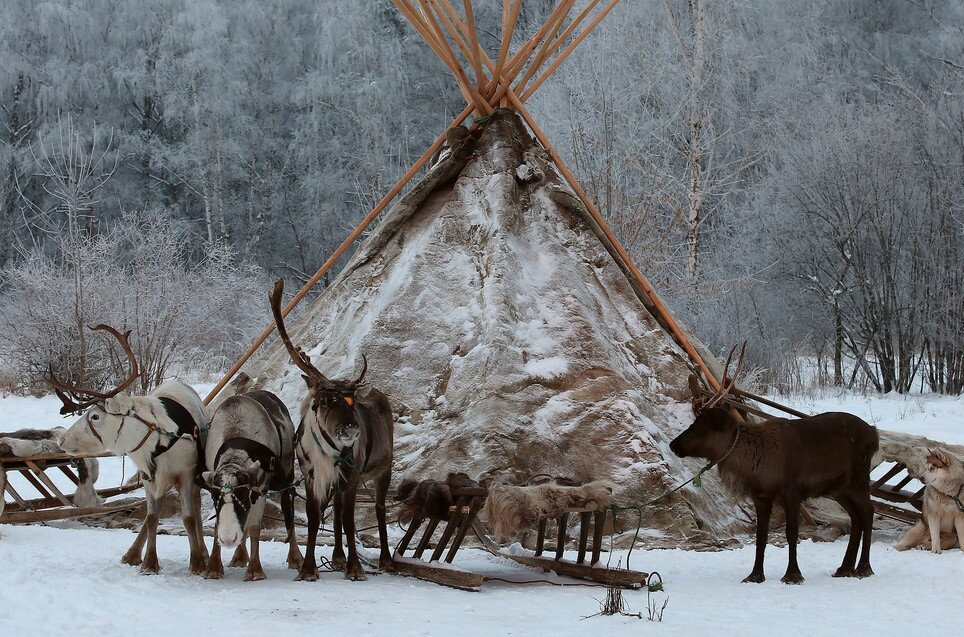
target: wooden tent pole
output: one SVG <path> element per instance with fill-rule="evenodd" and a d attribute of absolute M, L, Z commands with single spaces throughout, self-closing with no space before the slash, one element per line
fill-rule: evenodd
<path fill-rule="evenodd" d="M 472 0 L 463 0 L 463 4 L 468 28 L 469 43 L 472 50 L 472 56 L 471 60 L 473 68 L 476 74 L 477 84 L 480 89 L 483 87 L 486 79 L 482 71 L 479 53 L 480 47 L 478 40 L 472 4 Z"/>
<path fill-rule="evenodd" d="M 554 55 L 563 42 L 565 42 L 598 4 L 601 0 L 590 0 L 584 8 L 561 34 L 553 42 L 547 52 L 545 57 L 548 58 Z M 524 83 L 521 88 L 517 85 L 516 90 L 517 95 L 521 95 L 520 91 L 525 89 Z"/>
<path fill-rule="evenodd" d="M 630 256 L 608 225 L 594 204 L 584 191 L 519 98 L 510 90 L 507 94 L 514 107 L 525 120 L 542 145 L 550 155 L 556 165 L 587 209 L 594 221 L 606 236 L 637 282 L 650 299 L 659 315 L 665 322 L 676 339 L 703 373 L 714 390 L 719 390 L 720 384 L 680 327 L 645 276 L 638 270 Z"/>
<path fill-rule="evenodd" d="M 526 101 L 572 52 L 591 32 L 619 2 L 621 0 L 611 0 L 593 19 L 580 33 L 567 48 L 554 59 L 552 63 L 543 73 L 536 82 L 531 85 L 520 97 L 521 101 Z"/>
<path fill-rule="evenodd" d="M 505 64 L 512 37 L 518 16 L 521 10 L 522 0 L 514 0 L 511 13 L 508 13 L 508 5 L 503 2 L 503 28 L 502 39 L 494 73 L 493 78 L 495 80 L 500 77 Z M 489 91 L 487 97 L 491 95 L 491 91 Z M 495 84 L 492 88 L 494 91 Z"/>
<path fill-rule="evenodd" d="M 555 37 L 556 37 L 570 12 L 575 0 L 563 0 L 561 5 L 565 8 L 560 13 L 535 56 L 523 76 L 518 82 L 513 90 L 516 92 L 530 80 L 532 76 L 543 63 L 547 56 Z"/>
<path fill-rule="evenodd" d="M 320 280 L 384 209 L 422 168 L 441 146 L 445 139 L 445 131 L 437 139 L 375 206 L 371 211 L 358 225 L 282 310 L 282 316 L 286 317 Z M 273 320 L 204 399 L 204 404 L 209 404 L 271 334 L 275 330 L 276 326 Z M 475 110 L 470 104 L 453 121 L 450 127 L 459 125 Z"/>

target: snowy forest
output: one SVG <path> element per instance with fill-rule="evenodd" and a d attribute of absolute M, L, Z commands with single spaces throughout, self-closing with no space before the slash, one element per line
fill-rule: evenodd
<path fill-rule="evenodd" d="M 145 389 L 176 370 L 222 371 L 270 320 L 265 293 L 278 275 L 300 286 L 466 104 L 443 64 L 386 0 L 3 0 L 0 17 L 0 384 L 18 392 L 38 387 L 50 361 L 62 376 L 110 373 L 115 361 L 99 358 L 85 325 L 107 322 L 133 329 L 132 342 L 145 368 Z M 821 384 L 873 391 L 962 393 L 964 377 L 964 3 L 933 0 L 641 0 L 622 3 L 529 102 L 531 110 L 675 315 L 717 353 L 746 338 L 758 382 L 784 392 Z M 525 2 L 516 40 L 544 20 L 552 1 Z M 481 33 L 501 16 L 476 1 Z"/>

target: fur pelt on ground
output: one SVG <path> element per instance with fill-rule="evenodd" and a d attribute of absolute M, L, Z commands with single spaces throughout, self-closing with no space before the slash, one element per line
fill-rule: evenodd
<path fill-rule="evenodd" d="M 41 454 L 64 453 L 58 441 L 64 430 L 63 426 L 47 430 L 41 429 L 22 429 L 12 432 L 0 432 L 0 456 L 28 457 Z M 78 471 L 79 483 L 72 500 L 73 504 L 78 507 L 89 507 L 98 506 L 103 502 L 96 492 L 94 486 L 99 474 L 99 465 L 96 458 L 88 458 L 75 461 Z M 0 496 L 2 496 L 5 485 L 0 485 Z M 0 515 L 4 505 L 0 502 Z"/>
<path fill-rule="evenodd" d="M 515 486 L 496 483 L 489 486 L 489 491 L 483 515 L 498 541 L 514 535 L 519 531 L 533 526 L 543 517 L 556 518 L 571 508 L 594 510 L 600 510 L 609 506 L 615 485 L 607 481 L 596 481 L 579 486 L 564 486 L 554 482 L 531 486 Z"/>
<path fill-rule="evenodd" d="M 964 550 L 964 463 L 945 449 L 933 449 L 928 451 L 920 479 L 925 485 L 922 518 L 898 540 L 895 549 L 902 550 L 923 546 L 935 553 L 941 553 L 943 549 L 959 546 Z"/>
<path fill-rule="evenodd" d="M 466 473 L 449 473 L 445 481 L 427 480 L 419 482 L 410 478 L 403 480 L 398 489 L 398 495 L 396 499 L 402 502 L 398 517 L 400 523 L 405 524 L 428 517 L 448 521 L 450 514 L 450 507 L 454 505 L 453 489 L 461 487 L 475 487 L 479 486 L 477 482 L 469 478 Z"/>

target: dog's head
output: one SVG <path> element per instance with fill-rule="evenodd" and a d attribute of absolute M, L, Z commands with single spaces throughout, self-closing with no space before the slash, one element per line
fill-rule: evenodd
<path fill-rule="evenodd" d="M 930 449 L 926 458 L 926 465 L 921 480 L 928 485 L 939 483 L 959 483 L 964 482 L 964 463 L 943 449 Z"/>

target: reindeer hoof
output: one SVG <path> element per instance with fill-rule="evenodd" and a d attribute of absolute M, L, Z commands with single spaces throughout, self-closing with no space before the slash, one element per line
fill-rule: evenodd
<path fill-rule="evenodd" d="M 364 570 L 359 563 L 355 563 L 350 567 L 346 571 L 345 578 L 354 581 L 363 581 L 368 580 Z"/>
<path fill-rule="evenodd" d="M 832 576 L 836 578 L 847 577 L 855 577 L 856 575 L 854 568 L 846 568 L 841 566 L 834 572 Z"/>
<path fill-rule="evenodd" d="M 223 569 L 219 570 L 215 569 L 209 569 L 204 574 L 204 578 L 210 580 L 214 580 L 223 579 L 224 574 Z"/>
<path fill-rule="evenodd" d="M 804 583 L 804 577 L 799 573 L 786 573 L 781 580 L 782 582 L 789 585 L 796 585 Z"/>
<path fill-rule="evenodd" d="M 302 567 L 295 579 L 295 581 L 317 581 L 319 577 L 319 573 L 317 567 L 310 569 L 306 569 Z"/>
<path fill-rule="evenodd" d="M 297 558 L 291 557 L 287 560 L 287 568 L 294 570 L 300 570 L 302 566 L 303 562 L 303 558 L 298 554 Z"/>
<path fill-rule="evenodd" d="M 741 581 L 744 583 L 763 583 L 765 580 L 765 576 L 761 573 L 752 573 L 746 577 Z"/>
<path fill-rule="evenodd" d="M 390 558 L 381 557 L 379 561 L 379 567 L 381 571 L 389 573 L 393 573 L 396 569 L 393 560 L 389 557 Z"/>
<path fill-rule="evenodd" d="M 344 572 L 346 568 L 347 561 L 344 556 L 333 556 L 330 562 L 330 566 L 333 571 Z"/>
<path fill-rule="evenodd" d="M 246 567 L 248 564 L 248 559 L 246 555 L 244 556 L 235 556 L 228 565 L 230 567 Z"/>
<path fill-rule="evenodd" d="M 266 576 L 262 569 L 257 571 L 246 571 L 244 577 L 244 581 L 261 581 L 266 579 Z"/>
<path fill-rule="evenodd" d="M 207 560 L 197 556 L 198 557 L 191 557 L 189 570 L 191 574 L 206 576 L 207 568 Z"/>
<path fill-rule="evenodd" d="M 156 558 L 148 559 L 143 562 L 140 567 L 140 573 L 144 575 L 153 574 L 158 574 L 160 570 L 159 564 Z"/>
<path fill-rule="evenodd" d="M 854 576 L 860 578 L 865 578 L 874 575 L 874 573 L 870 565 L 868 564 L 862 566 L 858 566 L 854 573 Z"/>
<path fill-rule="evenodd" d="M 140 553 L 133 554 L 129 553 L 125 553 L 121 561 L 125 564 L 133 566 L 138 566 L 142 563 L 142 559 Z"/>

